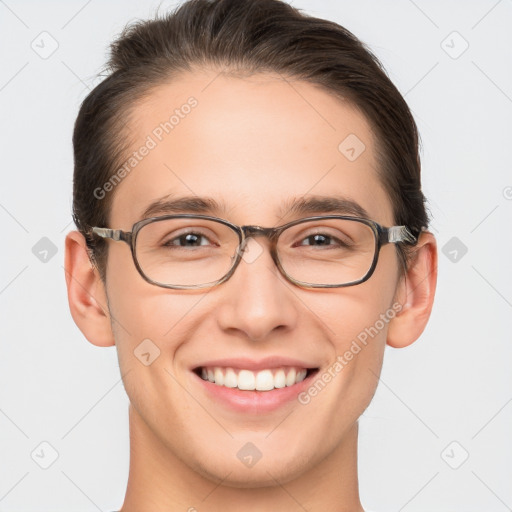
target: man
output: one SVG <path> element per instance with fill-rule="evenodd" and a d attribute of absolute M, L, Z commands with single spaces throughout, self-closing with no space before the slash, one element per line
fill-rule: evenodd
<path fill-rule="evenodd" d="M 436 279 L 436 241 L 428 231 L 397 223 L 397 206 L 383 177 L 381 135 L 356 99 L 343 99 L 314 84 L 273 71 L 235 72 L 229 66 L 197 65 L 165 80 L 154 80 L 144 94 L 134 95 L 123 119 L 122 141 L 129 146 L 108 179 L 90 176 L 84 185 L 84 160 L 75 159 L 75 219 L 80 229 L 66 235 L 66 276 L 71 314 L 86 338 L 96 346 L 116 346 L 124 385 L 130 400 L 130 474 L 122 512 L 141 510 L 162 511 L 362 511 L 357 480 L 357 421 L 370 402 L 377 385 L 385 344 L 401 348 L 414 342 L 424 330 L 432 308 Z M 285 9 L 280 2 L 220 3 L 191 2 L 173 21 L 184 24 L 185 14 L 192 18 L 194 7 L 206 19 L 219 19 L 240 35 L 267 16 L 265 9 Z M 149 25 L 117 46 L 118 74 L 134 72 L 137 63 L 129 63 L 128 43 L 145 39 L 152 59 L 161 49 L 148 44 L 159 29 L 170 34 L 169 25 Z M 83 220 L 98 213 L 103 201 L 110 200 L 102 221 Z M 286 227 L 280 234 L 238 226 Z M 79 132 L 85 124 L 75 127 L 75 149 L 80 157 Z"/>

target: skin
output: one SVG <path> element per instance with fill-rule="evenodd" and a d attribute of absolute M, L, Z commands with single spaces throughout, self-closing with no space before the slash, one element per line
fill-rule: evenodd
<path fill-rule="evenodd" d="M 413 343 L 424 330 L 432 308 L 437 275 L 436 242 L 431 232 L 422 233 L 405 280 L 399 280 L 397 255 L 393 243 L 382 247 L 376 271 L 367 282 L 347 288 L 304 289 L 287 282 L 274 265 L 265 238 L 256 239 L 263 251 L 251 264 L 242 261 L 230 280 L 214 288 L 193 291 L 164 289 L 145 282 L 135 269 L 128 245 L 110 240 L 106 286 L 88 260 L 83 235 L 73 230 L 66 237 L 66 276 L 70 309 L 74 320 L 87 339 L 96 346 L 116 346 L 124 385 L 130 400 L 129 420 L 131 448 L 129 481 L 122 511 L 265 511 L 269 510 L 343 512 L 363 511 L 358 494 L 357 461 L 357 421 L 374 396 L 386 343 L 399 348 Z M 362 205 L 376 221 L 387 227 L 394 225 L 392 205 L 377 176 L 373 134 L 365 118 L 349 103 L 338 99 L 312 85 L 267 74 L 235 79 L 211 70 L 196 70 L 154 90 L 135 110 L 130 126 L 138 148 L 155 127 L 192 95 L 199 103 L 137 166 L 116 188 L 109 227 L 130 230 L 150 202 L 167 194 L 209 196 L 226 201 L 229 210 L 220 216 L 239 225 L 252 224 L 269 227 L 291 221 L 276 214 L 285 199 L 307 195 L 344 195 Z M 326 387 L 305 406 L 294 399 L 273 413 L 250 415 L 235 413 L 212 401 L 188 369 L 199 360 L 238 356 L 256 359 L 275 354 L 311 361 L 324 372 L 366 327 L 372 326 L 397 300 L 404 308 L 360 351 Z M 364 142 L 366 149 L 353 163 L 340 153 L 337 145 L 351 132 Z M 148 367 L 134 357 L 134 349 L 147 337 L 160 348 L 160 356 Z M 242 464 L 235 454 L 249 441 L 258 447 L 263 456 L 252 468 Z"/>

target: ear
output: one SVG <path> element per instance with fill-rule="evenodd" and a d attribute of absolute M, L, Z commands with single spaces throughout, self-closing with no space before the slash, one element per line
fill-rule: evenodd
<path fill-rule="evenodd" d="M 431 313 L 435 293 L 437 278 L 437 245 L 434 235 L 426 230 L 420 234 L 416 249 L 410 261 L 409 266 L 405 275 L 398 285 L 395 300 L 403 307 L 390 322 L 388 330 L 387 344 L 396 348 L 406 347 L 416 341 L 424 330 Z"/>
<path fill-rule="evenodd" d="M 72 231 L 67 234 L 65 241 L 65 273 L 70 311 L 76 324 L 87 339 L 96 346 L 111 346 L 115 344 L 114 337 L 112 332 L 105 288 L 98 271 L 92 264 L 90 260 L 84 236 L 78 231 Z"/>

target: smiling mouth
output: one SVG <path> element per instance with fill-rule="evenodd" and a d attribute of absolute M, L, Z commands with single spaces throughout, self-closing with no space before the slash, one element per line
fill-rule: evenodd
<path fill-rule="evenodd" d="M 288 366 L 281 366 L 283 367 L 272 368 L 255 371 L 230 367 L 198 367 L 193 370 L 200 378 L 222 387 L 235 388 L 245 391 L 270 391 L 292 386 L 301 382 L 315 373 L 320 369 L 316 368 L 304 368 Z"/>

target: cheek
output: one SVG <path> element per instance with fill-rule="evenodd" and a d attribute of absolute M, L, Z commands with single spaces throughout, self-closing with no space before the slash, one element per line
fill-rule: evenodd
<path fill-rule="evenodd" d="M 327 416 L 324 421 L 336 423 L 342 429 L 344 417 L 357 418 L 365 410 L 375 393 L 381 368 L 389 325 L 396 314 L 396 305 L 394 301 L 397 274 L 393 265 L 393 253 L 382 258 L 379 266 L 369 280 L 362 284 L 339 291 L 328 298 L 319 298 L 318 305 L 323 302 L 324 306 L 319 315 L 323 320 L 330 338 L 333 351 L 330 366 L 319 375 L 304 397 L 304 402 L 317 400 L 313 397 L 319 395 L 317 411 L 323 411 Z M 325 304 L 329 304 L 329 308 L 325 310 Z M 323 388 L 332 390 L 324 392 Z"/>
<path fill-rule="evenodd" d="M 186 411 L 187 404 L 180 390 L 181 375 L 176 372 L 177 351 L 186 342 L 190 328 L 188 315 L 199 298 L 174 295 L 168 290 L 158 288 L 138 278 L 137 281 L 122 280 L 115 288 L 113 281 L 109 300 L 119 365 L 125 389 L 132 405 L 141 417 L 145 418 L 155 429 L 160 422 L 173 430 L 186 429 L 186 425 L 182 421 L 183 415 L 173 415 L 172 411 Z"/>
<path fill-rule="evenodd" d="M 340 297 L 339 306 L 335 315 L 332 319 L 331 328 L 334 333 L 331 339 L 335 354 L 333 359 L 338 362 L 337 373 L 343 373 L 345 386 L 355 385 L 359 386 L 364 382 L 375 382 L 375 376 L 370 372 L 379 373 L 385 346 L 389 322 L 392 318 L 390 300 L 391 294 L 381 294 L 376 291 L 370 295 L 364 294 L 361 289 L 361 295 Z"/>
<path fill-rule="evenodd" d="M 371 357 L 369 353 L 375 350 L 381 352 L 385 343 L 389 323 L 396 313 L 393 304 L 398 275 L 396 263 L 392 259 L 396 256 L 390 251 L 382 252 L 377 268 L 369 280 L 361 284 L 337 291 L 335 296 L 331 297 L 329 310 L 326 314 L 326 322 L 333 333 L 333 343 L 337 355 L 342 355 L 346 353 L 346 360 L 363 360 L 367 357 Z"/>
<path fill-rule="evenodd" d="M 375 294 L 370 296 L 362 294 L 357 299 L 353 296 L 339 296 L 337 311 L 332 311 L 325 323 L 334 331 L 330 337 L 333 353 L 328 367 L 321 370 L 308 388 L 299 397 L 299 402 L 309 410 L 317 425 L 330 425 L 323 432 L 325 446 L 336 446 L 340 439 L 346 434 L 368 406 L 374 396 L 382 364 L 389 320 L 383 321 L 381 315 L 385 315 L 389 308 L 389 298 Z"/>
<path fill-rule="evenodd" d="M 183 339 L 187 339 L 187 332 L 190 328 L 191 313 L 196 305 L 201 299 L 201 295 L 157 287 L 145 281 L 140 275 L 134 265 L 128 250 L 126 254 L 117 254 L 109 259 L 117 263 L 107 268 L 107 293 L 110 315 L 120 364 L 123 371 L 131 370 L 135 361 L 135 369 L 140 366 L 138 356 L 149 351 L 152 360 L 157 353 L 159 362 L 165 360 L 168 366 L 173 364 L 174 353 Z"/>

